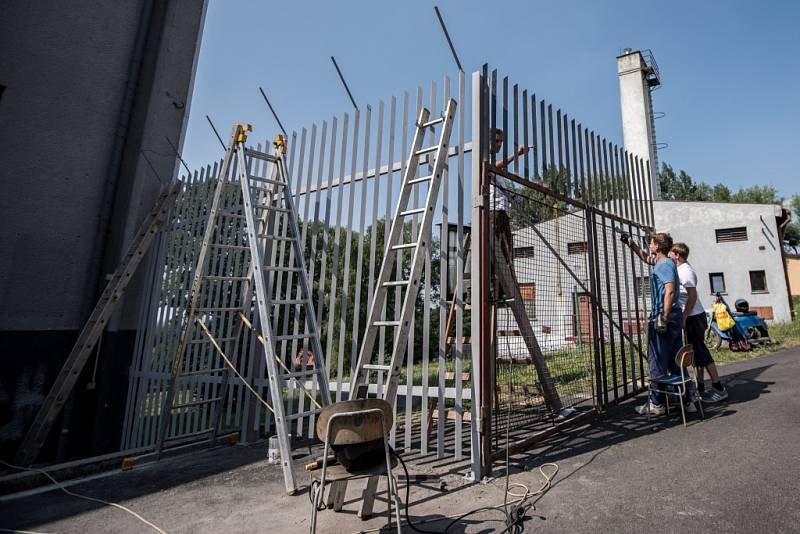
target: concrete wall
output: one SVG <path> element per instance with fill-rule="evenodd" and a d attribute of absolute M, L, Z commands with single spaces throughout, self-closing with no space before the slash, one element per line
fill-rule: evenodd
<path fill-rule="evenodd" d="M 772 307 L 775 322 L 791 321 L 791 315 L 776 218 L 781 216 L 780 205 L 735 204 L 704 202 L 657 201 L 653 203 L 656 230 L 670 232 L 674 240 L 686 242 L 690 249 L 689 262 L 698 273 L 698 284 L 699 298 L 706 309 L 710 309 L 712 302 L 709 273 L 720 272 L 724 274 L 727 293 L 726 299 L 732 306 L 735 299 L 744 298 L 754 307 Z M 715 229 L 741 227 L 747 227 L 747 241 L 717 243 Z M 765 270 L 768 292 L 754 293 L 751 289 L 749 274 L 751 270 Z"/>
<path fill-rule="evenodd" d="M 206 5 L 205 0 L 143 0 L 123 2 L 40 0 L 4 3 L 0 26 L 0 84 L 6 86 L 0 105 L 0 173 L 4 190 L 0 203 L 4 227 L 0 241 L 0 342 L 8 364 L 0 381 L 0 444 L 4 451 L 19 438 L 46 393 L 105 283 L 106 275 L 114 271 L 141 220 L 152 207 L 161 185 L 175 176 L 176 160 L 166 138 L 180 148 L 187 116 Z M 111 425 L 123 394 L 143 292 L 141 271 L 108 328 L 96 373 L 92 364 L 75 392 L 84 421 L 98 421 L 81 434 L 90 437 L 79 448 L 107 449 L 115 439 L 104 425 Z M 99 385 L 87 392 L 89 380 Z M 154 170 L 142 158 L 147 155 Z"/>
<path fill-rule="evenodd" d="M 658 167 L 655 143 L 655 135 L 650 118 L 652 113 L 652 100 L 645 73 L 645 62 L 640 51 L 634 51 L 617 57 L 620 98 L 620 102 L 624 147 L 630 153 L 638 156 L 650 162 L 651 189 L 653 198 L 660 199 L 660 189 L 658 179 Z M 650 198 L 650 194 L 646 191 L 643 198 Z M 633 185 L 632 190 L 637 190 Z"/>

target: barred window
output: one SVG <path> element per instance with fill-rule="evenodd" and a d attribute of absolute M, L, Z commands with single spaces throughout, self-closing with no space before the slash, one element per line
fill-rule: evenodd
<path fill-rule="evenodd" d="M 715 231 L 717 244 L 718 243 L 740 241 L 747 241 L 748 237 L 746 227 L 736 227 L 732 228 L 716 229 Z"/>
<path fill-rule="evenodd" d="M 585 254 L 588 249 L 586 240 L 581 242 L 573 242 L 567 244 L 567 251 L 569 255 L 578 254 Z"/>
<path fill-rule="evenodd" d="M 514 247 L 514 254 L 515 258 L 530 258 L 534 257 L 535 253 L 535 246 L 529 246 L 525 247 Z"/>

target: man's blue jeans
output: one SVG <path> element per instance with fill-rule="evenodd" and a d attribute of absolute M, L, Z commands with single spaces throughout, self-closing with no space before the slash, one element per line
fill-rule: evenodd
<path fill-rule="evenodd" d="M 655 404 L 662 404 L 666 401 L 664 394 L 655 390 L 654 380 L 667 374 L 680 375 L 681 371 L 675 362 L 675 357 L 682 346 L 682 315 L 679 309 L 672 308 L 667 320 L 667 331 L 663 334 L 656 334 L 653 318 L 648 322 L 648 356 L 650 383 L 650 401 Z M 683 401 L 687 402 L 695 397 L 694 383 L 687 383 L 687 393 Z"/>

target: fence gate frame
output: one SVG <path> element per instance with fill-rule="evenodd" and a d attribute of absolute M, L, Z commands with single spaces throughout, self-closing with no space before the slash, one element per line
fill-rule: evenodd
<path fill-rule="evenodd" d="M 545 124 L 545 102 L 541 101 L 541 149 L 536 141 L 537 120 L 535 94 L 532 100 L 534 157 L 533 174 L 529 173 L 527 152 L 525 157 L 523 177 L 517 164 L 513 172 L 496 166 L 490 145 L 502 114 L 502 129 L 506 133 L 502 159 L 518 144 L 518 88 L 514 84 L 512 120 L 508 118 L 510 105 L 507 76 L 503 81 L 502 111 L 498 110 L 497 70 L 490 73 L 487 64 L 481 70 L 472 74 L 472 184 L 473 198 L 472 207 L 473 235 L 471 251 L 472 291 L 471 327 L 473 369 L 480 369 L 473 385 L 473 403 L 478 403 L 479 423 L 473 426 L 473 471 L 476 478 L 491 475 L 493 463 L 510 453 L 521 451 L 568 427 L 584 423 L 597 414 L 645 390 L 646 336 L 643 331 L 648 305 L 645 288 L 652 267 L 640 262 L 626 246 L 620 253 L 617 232 L 627 232 L 641 244 L 653 230 L 652 190 L 647 162 L 587 130 L 578 125 L 578 145 L 585 138 L 586 166 L 584 170 L 584 147 L 576 148 L 575 119 L 570 123 L 564 113 L 563 129 L 566 164 L 562 162 L 562 110 L 557 111 L 558 151 L 558 178 L 549 184 L 537 174 L 537 150 L 542 160 L 542 169 L 546 169 L 547 143 Z M 560 255 L 534 227 L 543 243 L 589 298 L 592 363 L 593 370 L 592 409 L 560 421 L 553 421 L 551 426 L 508 444 L 508 450 L 493 443 L 498 384 L 495 372 L 497 349 L 492 332 L 496 327 L 490 292 L 492 281 L 491 240 L 494 233 L 490 216 L 490 190 L 497 177 L 501 177 L 517 186 L 529 189 L 554 201 L 562 202 L 583 214 L 587 249 L 588 285 L 581 282 Z M 551 104 L 547 109 L 549 118 L 550 166 L 554 168 L 553 117 Z M 629 356 L 631 376 L 626 376 L 626 364 L 622 364 L 622 378 L 617 375 L 618 348 L 624 361 Z M 573 162 L 570 170 L 568 131 L 572 126 Z M 523 90 L 522 112 L 527 122 L 527 101 Z M 524 143 L 528 145 L 528 123 L 523 125 Z M 629 273 L 640 283 L 629 286 Z M 627 307 L 623 318 L 623 289 Z M 559 181 L 566 169 L 566 182 Z M 631 321 L 630 312 L 635 312 L 635 322 Z M 513 122 L 513 143 L 510 135 Z"/>

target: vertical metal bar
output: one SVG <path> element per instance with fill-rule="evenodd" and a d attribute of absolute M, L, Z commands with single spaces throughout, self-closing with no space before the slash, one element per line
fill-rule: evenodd
<path fill-rule="evenodd" d="M 482 179 L 487 148 L 484 144 L 486 140 L 486 130 L 489 123 L 486 88 L 488 66 L 484 65 L 482 74 L 475 72 L 472 76 L 472 134 L 473 150 L 471 156 L 471 182 L 472 202 L 471 206 L 472 234 L 471 276 L 472 298 L 470 331 L 472 346 L 472 395 L 471 402 L 473 407 L 472 450 L 473 479 L 479 480 L 484 473 L 490 471 L 490 423 L 491 405 L 486 402 L 486 390 L 489 386 L 486 380 L 489 355 L 483 328 L 487 314 L 482 305 L 485 301 L 486 291 L 484 284 L 487 277 L 483 270 L 486 256 L 484 227 L 486 210 Z"/>
<path fill-rule="evenodd" d="M 557 137 L 556 137 L 558 148 L 558 169 L 555 178 L 555 185 L 554 190 L 560 193 L 564 192 L 564 178 L 563 173 L 564 169 L 563 152 L 562 124 L 561 111 L 559 108 L 556 113 L 556 123 Z"/>
<path fill-rule="evenodd" d="M 567 196 L 570 196 L 572 189 L 571 181 L 572 177 L 570 157 L 570 153 L 569 120 L 566 112 L 563 116 L 563 132 L 564 138 L 563 142 L 564 148 L 564 161 L 565 163 L 564 168 L 565 172 L 563 178 L 564 187 L 562 193 Z"/>
<path fill-rule="evenodd" d="M 522 113 L 523 135 L 523 144 L 525 148 L 523 155 L 523 167 L 524 177 L 530 181 L 529 156 L 529 146 L 528 128 L 529 124 L 528 113 L 528 101 L 527 90 L 523 90 L 522 95 Z"/>
<path fill-rule="evenodd" d="M 651 175 L 650 166 L 649 160 L 643 160 L 642 163 L 646 170 L 646 173 L 643 169 L 643 174 L 646 174 L 649 191 L 647 205 L 648 205 L 650 226 L 655 228 L 654 213 L 653 209 L 654 193 L 654 186 Z"/>
<path fill-rule="evenodd" d="M 516 155 L 516 150 L 519 145 L 518 126 L 518 114 L 519 116 L 518 107 L 518 84 L 514 84 L 512 89 L 513 97 L 513 138 L 512 153 Z M 514 173 L 519 175 L 519 157 L 514 157 Z"/>
<path fill-rule="evenodd" d="M 541 179 L 543 183 L 547 184 L 547 152 L 546 129 L 546 105 L 544 99 L 540 99 L 540 127 L 541 149 L 540 151 L 542 163 L 541 172 Z M 552 161 L 550 163 L 552 166 Z"/>
<path fill-rule="evenodd" d="M 578 198 L 581 198 L 584 202 L 588 204 L 589 200 L 587 192 L 588 190 L 586 186 L 586 175 L 584 167 L 584 160 L 583 137 L 582 125 L 579 122 L 577 129 L 578 154 L 580 190 L 580 194 Z"/>
<path fill-rule="evenodd" d="M 350 162 L 351 166 L 348 196 L 347 227 L 345 242 L 342 301 L 341 310 L 338 355 L 339 359 L 337 373 L 342 379 L 343 385 L 344 375 L 343 368 L 345 357 L 345 346 L 347 339 L 347 335 L 352 325 L 349 319 L 349 311 L 353 301 L 350 297 L 350 271 L 352 240 L 352 228 L 355 197 L 355 184 L 354 180 L 356 172 L 359 138 L 360 111 L 356 110 L 353 123 L 353 144 Z M 352 386 L 355 378 L 352 371 L 353 363 L 351 359 L 349 367 L 350 392 L 348 398 L 354 397 Z M 338 390 L 336 398 L 340 397 Z"/>
<path fill-rule="evenodd" d="M 507 76 L 502 79 L 502 88 L 503 92 L 502 99 L 502 127 L 505 141 L 502 148 L 502 155 L 504 163 L 508 161 L 508 147 L 509 143 L 508 120 L 508 78 Z"/>
<path fill-rule="evenodd" d="M 590 144 L 589 131 L 587 128 L 584 132 L 584 148 L 586 163 L 586 185 L 585 192 L 586 200 L 588 204 L 594 205 L 595 201 L 593 182 L 590 177 L 591 173 Z"/>
<path fill-rule="evenodd" d="M 390 238 L 390 230 L 392 222 L 392 216 L 393 186 L 394 174 L 392 168 L 394 160 L 394 151 L 397 107 L 397 99 L 392 95 L 390 107 L 390 118 L 389 133 L 388 154 L 389 168 L 387 174 L 387 181 L 384 223 L 383 246 L 384 250 L 380 250 L 381 254 L 380 262 L 383 262 L 385 255 L 385 250 Z M 378 360 L 379 364 L 385 364 L 386 333 L 386 329 L 379 329 Z M 387 298 L 384 302 L 380 317 L 385 321 L 388 307 L 388 292 Z M 379 392 L 380 397 L 383 392 Z"/>
<path fill-rule="evenodd" d="M 531 127 L 533 146 L 533 157 L 534 179 L 539 178 L 538 161 L 539 145 L 538 141 L 537 128 L 538 130 L 537 115 L 536 96 L 534 93 L 531 97 Z"/>
<path fill-rule="evenodd" d="M 608 387 L 606 343 L 605 334 L 604 322 L 602 313 L 598 313 L 598 318 L 600 342 L 600 347 L 602 379 L 603 386 L 601 390 L 603 398 L 603 405 L 608 405 Z M 598 179 L 599 181 L 597 155 L 594 132 L 590 132 L 591 144 L 591 171 L 593 191 L 599 190 Z M 602 308 L 603 304 L 602 293 L 601 289 L 602 283 L 602 279 L 600 267 L 600 258 L 596 263 L 597 292 L 597 305 Z M 593 239 L 596 252 L 599 248 L 599 242 L 597 236 L 597 222 L 595 213 L 593 210 Z M 605 264 L 608 259 L 604 257 L 602 260 Z"/>
<path fill-rule="evenodd" d="M 329 377 L 333 376 L 330 369 L 333 356 L 333 340 L 337 324 L 336 317 L 336 307 L 339 284 L 339 265 L 341 250 L 340 240 L 342 225 L 342 221 L 345 163 L 348 144 L 349 114 L 345 113 L 343 117 L 341 151 L 339 161 L 339 181 L 337 189 L 337 197 L 334 235 L 333 240 L 333 253 L 330 297 L 329 295 L 328 324 L 325 354 Z M 336 403 L 341 400 L 343 377 L 343 360 L 341 352 L 337 352 L 335 380 L 336 384 Z M 346 308 L 346 303 L 342 306 Z"/>
<path fill-rule="evenodd" d="M 553 111 L 552 104 L 548 104 L 547 112 L 548 112 L 547 120 L 548 124 L 548 136 L 549 148 L 550 176 L 549 185 L 552 190 L 557 190 L 557 171 L 555 167 L 555 149 L 554 142 L 553 119 Z"/>
<path fill-rule="evenodd" d="M 576 124 L 575 119 L 572 119 L 570 123 L 571 129 L 572 160 L 573 195 L 575 199 L 581 199 L 580 185 L 578 167 L 578 150 L 576 140 Z"/>
<path fill-rule="evenodd" d="M 378 122 L 376 135 L 375 164 L 375 175 L 372 181 L 373 194 L 372 203 L 372 214 L 370 226 L 370 245 L 368 265 L 368 284 L 366 308 L 368 311 L 371 308 L 374 297 L 376 272 L 375 274 L 377 239 L 377 218 L 380 189 L 380 174 L 383 138 L 384 115 L 385 107 L 383 100 L 379 101 Z M 383 373 L 378 373 L 377 382 L 378 394 L 378 398 L 382 398 L 383 378 Z M 368 182 L 365 174 L 363 182 L 366 190 Z"/>
<path fill-rule="evenodd" d="M 361 324 L 361 301 L 363 258 L 363 251 L 365 236 L 365 226 L 367 203 L 367 179 L 369 159 L 372 108 L 368 105 L 365 116 L 364 147 L 361 188 L 360 196 L 361 200 L 359 211 L 359 233 L 357 250 L 354 307 L 354 311 L 352 327 L 353 331 L 351 347 L 351 377 L 355 376 L 355 365 L 357 361 L 360 338 L 359 333 Z M 351 390 L 351 399 L 354 393 Z"/>

